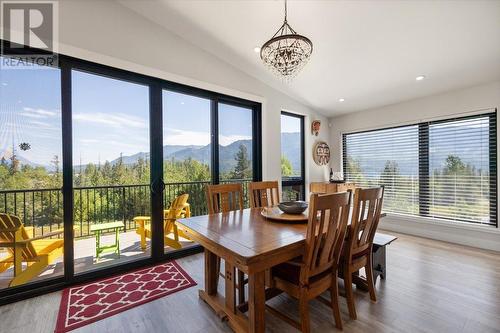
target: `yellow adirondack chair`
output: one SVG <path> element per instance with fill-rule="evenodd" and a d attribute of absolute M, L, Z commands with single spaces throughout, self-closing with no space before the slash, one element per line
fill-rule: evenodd
<path fill-rule="evenodd" d="M 169 209 L 164 210 L 164 245 L 169 246 L 175 249 L 181 249 L 182 246 L 179 240 L 179 236 L 188 240 L 190 240 L 185 233 L 177 228 L 175 221 L 179 218 L 191 217 L 190 216 L 189 204 L 187 202 L 190 194 L 184 194 L 177 197 L 172 203 Z M 135 232 L 141 236 L 141 247 L 144 251 L 146 248 L 146 238 L 151 239 L 151 225 L 149 216 L 139 216 L 134 218 L 134 220 L 138 225 L 138 226 Z"/>
<path fill-rule="evenodd" d="M 7 248 L 9 254 L 6 258 L 0 259 L 0 274 L 14 265 L 14 278 L 10 281 L 9 286 L 15 286 L 23 284 L 38 276 L 46 267 L 63 254 L 64 239 L 44 239 L 50 237 L 59 235 L 63 233 L 63 228 L 40 236 L 30 238 L 33 228 L 25 227 L 17 216 L 0 213 L 0 247 Z M 27 264 L 23 271 L 23 261 Z"/>

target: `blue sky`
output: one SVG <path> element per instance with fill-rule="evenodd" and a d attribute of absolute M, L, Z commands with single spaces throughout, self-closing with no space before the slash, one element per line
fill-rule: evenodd
<path fill-rule="evenodd" d="M 75 164 L 112 160 L 119 157 L 120 153 L 127 155 L 149 151 L 149 87 L 78 71 L 73 71 L 72 83 L 73 123 L 73 159 Z M 0 156 L 10 157 L 12 150 L 12 142 L 14 141 L 17 154 L 36 164 L 49 165 L 55 154 L 61 158 L 62 151 L 61 128 L 60 73 L 57 69 L 42 68 L 32 68 L 0 69 Z M 210 100 L 172 92 L 164 91 L 164 145 L 207 145 L 210 141 Z M 222 104 L 219 107 L 219 140 L 222 145 L 227 145 L 237 140 L 250 139 L 252 134 L 251 110 Z M 18 145 L 23 142 L 28 142 L 32 148 L 27 151 L 20 151 Z"/>

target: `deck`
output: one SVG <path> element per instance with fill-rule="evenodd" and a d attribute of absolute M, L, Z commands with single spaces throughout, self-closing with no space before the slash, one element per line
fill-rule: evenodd
<path fill-rule="evenodd" d="M 144 252 L 140 246 L 140 237 L 134 230 L 119 233 L 120 241 L 120 256 L 113 253 L 105 254 L 101 255 L 100 260 L 96 262 L 95 237 L 79 238 L 75 239 L 75 246 L 74 250 L 75 258 L 75 274 L 97 269 L 103 267 L 136 260 L 150 256 L 150 239 L 147 240 L 147 246 Z M 38 278 L 31 281 L 38 281 L 63 275 L 64 266 L 63 263 L 63 258 L 61 255 L 55 262 L 42 272 Z M 11 268 L 0 274 L 0 289 L 6 288 L 13 276 L 13 268 Z M 101 237 L 102 243 L 113 243 L 115 234 L 108 234 Z M 181 238 L 181 244 L 185 247 L 189 247 L 196 244 L 192 242 Z M 6 256 L 7 252 L 3 249 L 0 249 L 0 259 Z M 165 247 L 165 252 L 176 251 L 169 247 Z"/>

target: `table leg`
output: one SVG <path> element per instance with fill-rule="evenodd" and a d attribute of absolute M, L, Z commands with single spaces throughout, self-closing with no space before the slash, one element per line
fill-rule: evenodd
<path fill-rule="evenodd" d="M 248 278 L 249 280 L 248 303 L 249 332 L 254 333 L 261 333 L 265 331 L 265 271 L 252 274 L 249 274 Z"/>
<path fill-rule="evenodd" d="M 217 292 L 217 285 L 218 277 L 219 273 L 217 269 L 217 256 L 211 252 L 206 249 L 205 250 L 205 292 L 209 295 L 215 295 Z"/>
<path fill-rule="evenodd" d="M 228 307 L 232 313 L 235 313 L 236 308 L 235 303 L 235 294 L 236 284 L 235 267 L 231 264 L 226 261 L 224 265 L 225 269 L 225 299 L 226 307 Z"/>

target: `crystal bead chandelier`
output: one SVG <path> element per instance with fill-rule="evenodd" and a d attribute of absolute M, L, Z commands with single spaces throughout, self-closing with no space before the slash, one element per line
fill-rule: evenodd
<path fill-rule="evenodd" d="M 284 22 L 272 38 L 261 47 L 260 54 L 262 61 L 274 72 L 286 80 L 293 78 L 305 65 L 308 61 L 312 53 L 313 46 L 311 40 L 304 36 L 300 35 L 293 30 L 287 21 L 287 1 L 285 0 L 285 9 Z"/>

